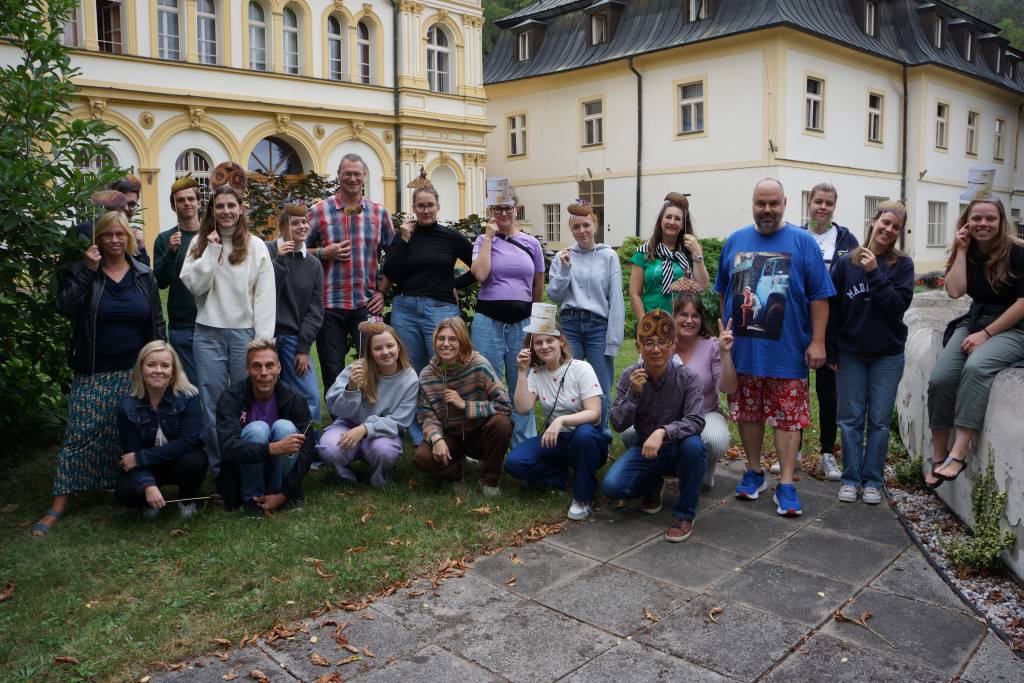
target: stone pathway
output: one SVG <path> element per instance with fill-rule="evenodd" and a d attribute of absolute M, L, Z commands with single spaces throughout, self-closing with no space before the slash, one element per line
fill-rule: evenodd
<path fill-rule="evenodd" d="M 778 518 L 768 495 L 755 502 L 739 502 L 731 495 L 742 466 L 720 466 L 715 489 L 702 496 L 694 533 L 688 541 L 672 545 L 661 540 L 670 516 L 668 504 L 658 516 L 642 516 L 635 505 L 601 510 L 592 521 L 571 524 L 564 533 L 476 560 L 465 577 L 447 581 L 435 590 L 425 580 L 375 603 L 363 612 L 333 612 L 310 622 L 310 635 L 231 651 L 229 659 L 203 658 L 202 667 L 153 677 L 154 681 L 220 682 L 231 673 L 248 682 L 250 669 L 259 669 L 272 681 L 310 681 L 337 672 L 329 681 L 580 681 L 603 680 L 656 681 L 961 681 L 969 683 L 1024 681 L 1024 666 L 950 590 L 925 561 L 886 505 L 841 504 L 834 498 L 837 485 L 805 477 L 798 483 L 805 514 L 796 520 Z M 338 647 L 329 628 L 314 627 L 328 619 L 349 623 L 344 632 L 352 646 L 368 647 L 375 656 L 338 666 L 352 654 Z M 831 618 L 836 608 L 853 618 L 869 610 L 872 631 Z M 315 654 L 332 665 L 318 667 Z"/>

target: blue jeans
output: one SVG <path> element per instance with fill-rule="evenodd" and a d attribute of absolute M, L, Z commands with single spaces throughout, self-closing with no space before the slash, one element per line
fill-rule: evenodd
<path fill-rule="evenodd" d="M 626 450 L 604 475 L 603 488 L 608 499 L 624 499 L 639 498 L 660 490 L 664 476 L 678 476 L 680 494 L 672 509 L 672 516 L 686 520 L 694 520 L 701 485 L 706 467 L 705 447 L 699 435 L 692 435 L 679 442 L 665 443 L 654 458 L 645 458 L 642 454 L 642 445 L 635 445 Z"/>
<path fill-rule="evenodd" d="M 216 406 L 221 394 L 228 386 L 246 378 L 246 346 L 254 337 L 254 329 L 232 329 L 211 327 L 196 323 L 193 346 L 198 380 L 198 388 L 203 410 L 206 446 L 211 476 L 216 480 L 220 470 L 220 454 L 216 428 Z"/>
<path fill-rule="evenodd" d="M 403 295 L 397 296 L 393 299 L 391 313 L 391 324 L 398 334 L 406 348 L 410 362 L 418 374 L 425 367 L 434 353 L 432 342 L 433 334 L 437 326 L 442 320 L 460 315 L 458 305 L 429 297 Z"/>
<path fill-rule="evenodd" d="M 602 431 L 607 428 L 607 418 L 614 377 L 614 356 L 605 355 L 605 343 L 608 323 L 606 318 L 579 309 L 563 308 L 559 313 L 559 320 L 574 358 L 587 361 L 594 369 L 603 392 L 601 421 L 599 425 Z"/>
<path fill-rule="evenodd" d="M 294 363 L 298 339 L 295 335 L 277 335 L 276 344 L 281 370 L 280 380 L 305 398 L 314 424 L 319 424 L 321 417 L 320 387 L 312 356 L 310 354 L 308 369 L 305 375 L 299 376 L 295 369 Z"/>
<path fill-rule="evenodd" d="M 567 470 L 573 469 L 573 497 L 576 501 L 588 503 L 592 501 L 597 487 L 596 474 L 607 458 L 608 442 L 600 430 L 593 424 L 578 425 L 572 432 L 560 432 L 555 448 L 542 448 L 540 436 L 533 437 L 522 442 L 512 449 L 505 462 L 505 471 L 514 478 L 529 482 L 541 482 L 549 487 L 564 490 L 567 484 Z"/>
<path fill-rule="evenodd" d="M 888 450 L 889 430 L 898 387 L 904 370 L 904 353 L 875 358 L 863 357 L 840 352 L 837 376 L 838 398 L 838 423 L 841 433 L 842 458 L 843 468 L 841 484 L 859 487 L 883 488 L 884 466 Z M 867 425 L 866 448 L 864 439 L 865 421 Z"/>
<path fill-rule="evenodd" d="M 476 311 L 472 322 L 471 339 L 474 348 L 490 362 L 499 379 L 504 378 L 510 397 L 514 397 L 518 376 L 516 357 L 518 353 L 522 349 L 525 335 L 523 329 L 529 322 L 528 318 L 516 323 L 502 323 Z M 531 410 L 528 414 L 523 415 L 513 411 L 512 418 L 514 426 L 511 444 L 513 448 L 526 439 L 537 436 L 535 413 Z"/>
<path fill-rule="evenodd" d="M 169 343 L 176 352 L 181 362 L 182 368 L 190 382 L 194 385 L 198 387 L 199 382 L 194 357 L 194 326 L 190 328 L 170 328 L 167 330 Z"/>
<path fill-rule="evenodd" d="M 283 482 L 290 472 L 297 459 L 298 454 L 269 456 L 263 463 L 238 465 L 242 500 L 246 502 L 251 501 L 254 497 L 281 492 Z M 262 421 L 251 422 L 241 429 L 241 439 L 251 443 L 266 444 L 280 440 L 287 436 L 299 432 L 290 420 L 279 419 L 271 426 Z"/>

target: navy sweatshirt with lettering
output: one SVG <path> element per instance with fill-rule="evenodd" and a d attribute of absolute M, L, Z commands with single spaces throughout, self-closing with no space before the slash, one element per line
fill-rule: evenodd
<path fill-rule="evenodd" d="M 914 291 L 914 264 L 909 256 L 899 256 L 891 266 L 884 258 L 879 258 L 875 270 L 868 272 L 852 263 L 850 254 L 841 257 L 834 266 L 831 273 L 837 294 L 831 299 L 827 338 L 827 353 L 829 363 L 838 361 L 838 351 L 864 357 L 881 357 L 903 352 L 907 337 L 907 328 L 903 321 L 903 315 L 910 306 Z"/>

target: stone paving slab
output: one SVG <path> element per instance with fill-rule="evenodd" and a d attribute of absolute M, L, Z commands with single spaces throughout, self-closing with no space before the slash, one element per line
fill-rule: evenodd
<path fill-rule="evenodd" d="M 683 543 L 669 543 L 659 537 L 614 560 L 613 564 L 631 569 L 661 580 L 669 582 L 692 591 L 700 592 L 753 560 L 752 557 L 698 542 L 692 538 Z"/>
<path fill-rule="evenodd" d="M 745 505 L 738 502 L 724 505 L 700 516 L 694 523 L 694 530 L 691 539 L 750 556 L 758 556 L 766 552 L 803 526 L 799 520 L 784 519 L 776 515 L 769 516 L 745 510 Z"/>
<path fill-rule="evenodd" d="M 564 532 L 546 538 L 545 542 L 586 556 L 602 562 L 607 561 L 621 554 L 655 536 L 664 533 L 670 523 L 670 514 L 664 510 L 657 515 L 647 515 L 640 513 L 638 508 L 627 506 L 619 510 L 607 504 L 602 509 L 598 510 L 590 520 L 570 523 Z"/>
<path fill-rule="evenodd" d="M 386 667 L 363 676 L 344 679 L 369 683 L 389 683 L 397 681 L 444 681 L 444 683 L 473 683 L 491 681 L 500 681 L 501 679 L 472 662 L 463 659 L 435 645 L 430 645 L 422 649 L 397 660 Z"/>
<path fill-rule="evenodd" d="M 714 597 L 701 595 L 695 598 L 636 637 L 637 641 L 720 673 L 745 681 L 753 681 L 785 656 L 790 649 L 804 637 L 806 629 L 799 624 Z M 707 613 L 714 607 L 722 607 L 723 611 L 715 617 L 718 623 L 712 623 Z"/>
<path fill-rule="evenodd" d="M 871 582 L 870 587 L 904 597 L 967 613 L 971 611 L 932 568 L 916 546 L 910 546 L 877 578 Z"/>
<path fill-rule="evenodd" d="M 811 627 L 818 624 L 853 595 L 855 589 L 852 585 L 812 574 L 790 567 L 760 559 L 715 587 L 714 594 L 717 598 L 744 604 Z"/>
<path fill-rule="evenodd" d="M 884 543 L 901 547 L 907 546 L 910 542 L 904 530 L 887 504 L 872 505 L 858 504 L 844 504 L 834 507 L 814 523 L 816 527 L 880 543 Z"/>
<path fill-rule="evenodd" d="M 733 680 L 684 660 L 661 652 L 633 641 L 625 641 L 619 645 L 607 651 L 562 680 L 566 683 L 589 683 L 593 681 L 629 681 L 689 683 L 724 683 Z"/>
<path fill-rule="evenodd" d="M 694 594 L 669 584 L 611 565 L 600 565 L 577 577 L 572 583 L 551 589 L 541 594 L 536 601 L 573 618 L 621 636 L 632 634 L 645 624 L 650 623 L 645 617 L 644 608 L 650 609 L 655 614 L 666 614 L 692 598 Z"/>
<path fill-rule="evenodd" d="M 799 531 L 769 552 L 765 557 L 770 560 L 795 566 L 817 574 L 854 584 L 863 584 L 879 574 L 901 552 L 898 547 L 878 543 L 818 529 L 813 527 L 807 527 Z M 827 548 L 827 552 L 820 551 Z"/>
<path fill-rule="evenodd" d="M 785 520 L 791 522 L 801 522 L 805 524 L 820 516 L 837 505 L 838 501 L 835 493 L 827 493 L 817 489 L 798 485 L 798 493 L 801 503 L 802 515 L 798 518 Z M 762 492 L 756 501 L 735 500 L 736 504 L 747 510 L 781 518 L 777 512 L 777 505 L 773 500 L 775 484 L 770 484 L 768 490 Z"/>
<path fill-rule="evenodd" d="M 957 672 L 970 656 L 987 631 L 985 624 L 963 612 L 948 610 L 890 594 L 867 589 L 842 611 L 854 619 L 866 610 L 873 614 L 868 622 L 872 629 L 892 642 L 894 648 L 874 634 L 854 624 L 830 621 L 822 631 L 827 634 L 887 653 L 893 653 L 951 676 Z"/>
<path fill-rule="evenodd" d="M 443 636 L 438 640 L 443 646 L 512 681 L 528 683 L 554 680 L 570 673 L 622 641 L 604 632 L 568 618 L 536 603 L 527 603 L 480 629 L 470 626 L 457 629 L 454 634 Z"/>
<path fill-rule="evenodd" d="M 258 648 L 250 647 L 242 650 L 232 650 L 228 659 L 223 661 L 216 657 L 207 657 L 196 660 L 204 666 L 190 666 L 182 671 L 174 672 L 152 677 L 164 683 L 223 683 L 223 677 L 232 673 L 237 674 L 239 681 L 247 681 L 251 670 L 260 670 L 274 683 L 293 683 L 296 679 Z"/>
<path fill-rule="evenodd" d="M 968 665 L 961 675 L 960 683 L 1019 683 L 1024 680 L 1024 660 L 1014 655 L 1006 645 L 993 634 L 989 633 L 985 638 Z"/>
<path fill-rule="evenodd" d="M 553 587 L 569 583 L 579 575 L 598 564 L 594 560 L 547 543 L 542 542 L 506 548 L 502 552 L 476 559 L 473 564 L 473 573 L 490 581 L 498 586 L 522 596 L 533 597 Z M 509 581 L 514 573 L 516 578 L 513 586 Z M 519 563 L 513 562 L 511 558 L 514 553 Z"/>

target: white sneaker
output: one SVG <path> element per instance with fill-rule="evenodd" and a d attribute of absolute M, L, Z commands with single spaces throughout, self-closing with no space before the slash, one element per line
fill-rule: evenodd
<path fill-rule="evenodd" d="M 835 456 L 831 453 L 822 453 L 821 458 L 821 468 L 823 473 L 827 480 L 832 481 L 839 481 L 841 478 L 841 471 L 836 461 Z"/>
<path fill-rule="evenodd" d="M 777 458 L 776 462 L 769 467 L 769 472 L 776 475 L 780 474 L 781 470 L 780 462 Z M 802 466 L 802 453 L 798 451 L 796 460 L 796 464 L 795 469 L 800 470 Z"/>
<path fill-rule="evenodd" d="M 192 503 L 178 503 L 179 508 L 180 518 L 187 520 L 197 514 L 198 508 L 196 503 L 192 502 Z"/>
<path fill-rule="evenodd" d="M 500 495 L 500 487 L 496 486 L 481 485 L 482 493 L 486 496 L 491 497 L 495 497 Z"/>
<path fill-rule="evenodd" d="M 862 499 L 864 503 L 874 505 L 881 503 L 882 497 L 880 490 L 873 487 L 865 487 L 862 492 Z"/>
<path fill-rule="evenodd" d="M 567 517 L 572 520 L 586 520 L 591 514 L 591 507 L 589 503 L 581 503 L 573 499 L 567 513 Z"/>
<path fill-rule="evenodd" d="M 838 493 L 838 500 L 844 502 L 856 502 L 858 491 L 856 487 L 849 485 L 842 485 Z M 865 493 L 868 491 L 865 488 Z"/>

